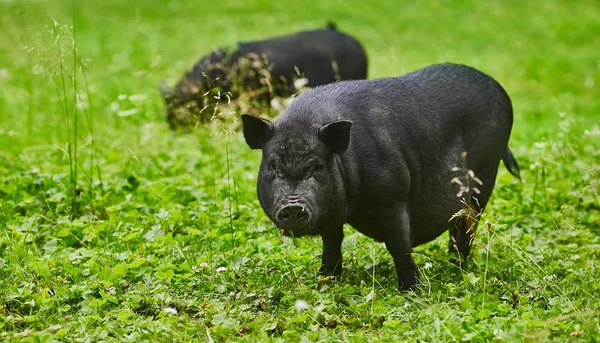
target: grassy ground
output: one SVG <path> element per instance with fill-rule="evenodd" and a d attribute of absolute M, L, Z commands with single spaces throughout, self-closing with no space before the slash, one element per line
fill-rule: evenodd
<path fill-rule="evenodd" d="M 0 339 L 7 341 L 289 341 L 600 341 L 600 280 L 597 261 L 600 256 L 600 201 L 598 181 L 600 162 L 600 34 L 600 7 L 596 1 L 492 2 L 309 1 L 225 0 L 212 3 L 201 1 L 77 1 L 73 11 L 70 1 L 1 0 L 0 5 L 0 307 Z M 445 251 L 447 235 L 416 249 L 415 257 L 424 277 L 422 286 L 415 293 L 398 293 L 391 258 L 382 246 L 347 228 L 343 251 L 347 266 L 341 280 L 319 282 L 320 240 L 283 238 L 262 212 L 255 195 L 255 180 L 260 154 L 249 150 L 239 134 L 212 127 L 185 136 L 168 131 L 157 83 L 162 77 L 173 83 L 200 55 L 219 45 L 323 26 L 330 19 L 363 42 L 370 59 L 370 77 L 396 76 L 431 63 L 449 61 L 470 64 L 496 77 L 512 97 L 516 115 L 511 147 L 522 167 L 523 183 L 518 183 L 501 167 L 496 189 L 480 229 L 468 270 L 453 268 Z M 73 57 L 73 38 L 79 54 Z"/>

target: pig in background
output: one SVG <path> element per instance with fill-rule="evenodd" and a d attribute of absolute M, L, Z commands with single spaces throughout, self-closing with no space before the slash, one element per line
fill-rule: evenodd
<path fill-rule="evenodd" d="M 362 233 L 385 244 L 395 263 L 399 287 L 407 290 L 418 281 L 418 270 L 411 255 L 413 247 L 431 241 L 446 231 L 450 230 L 450 246 L 463 261 L 468 257 L 479 217 L 484 210 L 494 187 L 499 164 L 502 159 L 512 175 L 519 176 L 519 167 L 508 147 L 513 118 L 512 105 L 507 93 L 494 79 L 471 67 L 449 63 L 430 66 L 396 78 L 339 82 L 305 91 L 294 100 L 275 123 L 248 114 L 242 115 L 244 136 L 251 149 L 262 149 L 262 158 L 257 181 L 258 198 L 266 214 L 286 236 L 321 235 L 323 243 L 321 273 L 339 275 L 342 269 L 343 223 L 348 223 Z M 465 187 L 464 174 L 477 186 Z"/>
<path fill-rule="evenodd" d="M 326 29 L 299 32 L 294 34 L 258 41 L 240 43 L 234 50 L 218 49 L 203 57 L 172 89 L 162 81 L 160 87 L 166 106 L 166 117 L 172 129 L 193 126 L 199 121 L 209 121 L 214 113 L 211 106 L 244 96 L 246 100 L 268 105 L 274 97 L 288 97 L 297 92 L 297 79 L 305 78 L 307 88 L 330 83 L 339 80 L 365 79 L 367 75 L 367 59 L 365 51 L 357 40 L 346 34 L 339 32 L 331 22 Z"/>

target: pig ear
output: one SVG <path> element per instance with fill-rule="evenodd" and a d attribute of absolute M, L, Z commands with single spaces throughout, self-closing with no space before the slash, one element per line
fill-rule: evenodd
<path fill-rule="evenodd" d="M 345 152 L 348 147 L 350 140 L 350 133 L 352 122 L 344 120 L 336 121 L 324 125 L 319 129 L 318 134 L 319 139 L 325 143 L 333 152 L 337 154 L 341 154 Z"/>
<path fill-rule="evenodd" d="M 270 121 L 248 114 L 242 114 L 241 116 L 243 124 L 243 131 L 246 142 L 251 149 L 262 149 L 266 142 L 272 137 L 274 130 L 274 126 Z"/>

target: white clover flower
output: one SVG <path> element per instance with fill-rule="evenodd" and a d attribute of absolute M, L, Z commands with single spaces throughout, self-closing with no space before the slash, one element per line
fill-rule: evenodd
<path fill-rule="evenodd" d="M 170 307 L 166 307 L 168 308 L 164 308 L 163 311 L 171 314 L 176 315 L 178 313 L 177 309 Z"/>
<path fill-rule="evenodd" d="M 282 102 L 279 98 L 273 98 L 270 103 L 271 107 L 276 110 L 279 111 L 284 109 Z"/>
<path fill-rule="evenodd" d="M 423 268 L 426 270 L 427 270 L 433 267 L 432 263 L 431 262 L 427 262 L 427 264 L 426 262 Z"/>
<path fill-rule="evenodd" d="M 296 300 L 295 302 L 295 306 L 297 311 L 301 311 L 306 310 L 310 308 L 310 306 L 306 301 L 302 300 Z"/>
<path fill-rule="evenodd" d="M 204 262 L 202 263 L 200 263 L 199 266 L 200 268 L 204 269 L 208 267 L 208 264 Z"/>
<path fill-rule="evenodd" d="M 216 270 L 217 273 L 223 272 L 227 271 L 227 268 L 223 267 L 218 267 Z"/>
<path fill-rule="evenodd" d="M 295 89 L 300 89 L 306 85 L 307 85 L 309 80 L 306 78 L 298 78 L 298 79 L 294 81 L 294 85 Z"/>
<path fill-rule="evenodd" d="M 116 294 L 116 290 L 114 286 L 109 286 L 111 287 L 105 288 L 105 292 L 110 295 L 114 295 Z"/>

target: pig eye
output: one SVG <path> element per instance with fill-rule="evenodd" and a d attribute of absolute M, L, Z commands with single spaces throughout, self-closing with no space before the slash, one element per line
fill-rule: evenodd
<path fill-rule="evenodd" d="M 281 178 L 283 174 L 281 170 L 278 165 L 274 162 L 271 162 L 269 166 L 270 170 L 278 177 Z"/>
<path fill-rule="evenodd" d="M 320 163 L 313 163 L 307 168 L 306 168 L 304 173 L 305 175 L 305 177 L 312 177 L 315 173 L 319 173 L 320 172 L 324 169 L 324 165 Z"/>

